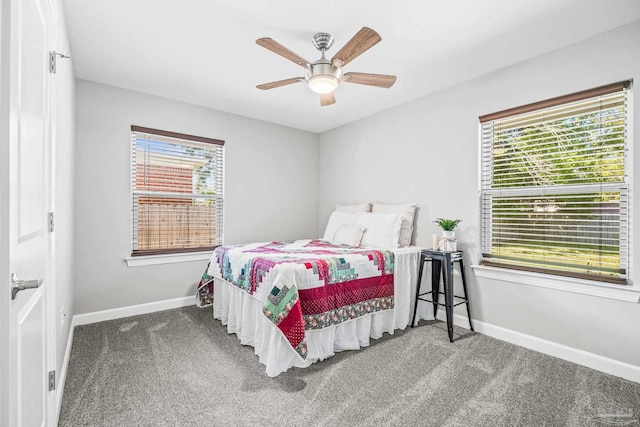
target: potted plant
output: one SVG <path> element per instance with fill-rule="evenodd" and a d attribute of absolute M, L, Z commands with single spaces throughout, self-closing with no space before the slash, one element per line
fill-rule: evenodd
<path fill-rule="evenodd" d="M 433 222 L 437 223 L 441 227 L 443 231 L 442 236 L 448 238 L 455 238 L 455 229 L 462 220 L 458 219 L 449 219 L 437 218 Z"/>
<path fill-rule="evenodd" d="M 433 235 L 433 247 L 439 250 L 446 251 L 457 251 L 457 241 L 455 237 L 455 229 L 461 221 L 460 219 L 451 219 L 437 218 L 433 222 L 439 225 L 442 229 L 442 236 Z"/>

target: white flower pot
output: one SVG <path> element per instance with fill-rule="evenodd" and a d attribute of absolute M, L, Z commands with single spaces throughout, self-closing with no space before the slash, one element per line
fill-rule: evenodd
<path fill-rule="evenodd" d="M 457 251 L 457 241 L 455 238 L 455 230 L 453 231 L 442 231 L 442 238 L 439 243 L 439 251 Z"/>

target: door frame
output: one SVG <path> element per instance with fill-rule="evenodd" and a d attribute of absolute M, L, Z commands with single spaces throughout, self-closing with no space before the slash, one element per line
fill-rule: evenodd
<path fill-rule="evenodd" d="M 9 202 L 10 198 L 9 193 L 10 180 L 9 163 L 9 156 L 10 152 L 8 143 L 10 134 L 9 113 L 10 103 L 8 95 L 10 87 L 9 78 L 10 62 L 8 54 L 0 55 L 0 289 L 4 290 L 0 292 L 0 425 L 9 425 L 9 353 L 6 349 L 6 345 L 9 341 L 10 305 L 9 229 Z M 10 37 L 11 31 L 10 20 L 11 8 L 9 2 L 1 1 L 0 6 L 0 52 L 10 52 Z"/>
<path fill-rule="evenodd" d="M 62 397 L 62 390 L 59 389 L 61 372 L 65 367 L 57 368 L 57 337 L 61 320 L 58 315 L 57 310 L 56 269 L 55 255 L 56 241 L 56 232 L 48 232 L 49 278 L 49 285 L 45 289 L 46 304 L 45 315 L 48 327 L 45 331 L 45 338 L 47 371 L 55 371 L 55 389 L 49 392 L 47 402 L 47 425 L 58 426 L 58 397 Z M 56 181 L 57 113 L 57 87 L 56 74 L 48 73 L 49 86 L 48 113 L 47 117 L 48 121 L 49 157 L 49 201 L 48 212 L 55 213 L 56 209 Z M 58 42 L 59 8 L 62 7 L 58 0 L 46 0 L 51 12 L 51 16 L 48 52 L 55 51 Z"/>
<path fill-rule="evenodd" d="M 19 0 L 0 1 L 0 49 L 3 53 L 0 57 L 0 425 L 10 425 L 11 415 L 11 389 L 10 372 L 14 367 L 10 366 L 10 354 L 8 350 L 10 339 L 11 309 L 10 284 L 11 264 L 10 244 L 11 205 L 11 172 L 10 168 L 11 138 L 15 137 L 15 121 L 12 110 L 15 101 L 11 97 L 13 83 L 17 77 L 13 75 L 15 68 L 15 58 L 13 40 L 16 24 L 12 19 Z M 51 426 L 57 425 L 57 398 L 60 392 L 57 388 L 60 372 L 57 372 L 56 349 L 58 320 L 56 314 L 55 267 L 55 233 L 49 232 L 47 236 L 48 270 L 48 283 L 43 288 L 46 325 L 43 332 L 45 336 L 45 371 L 56 371 L 56 389 L 52 391 L 45 390 L 45 424 Z M 49 195 L 46 208 L 50 212 L 54 212 L 55 202 L 55 121 L 56 85 L 52 74 L 47 72 L 46 97 L 45 136 L 47 138 L 48 188 Z M 54 50 L 58 21 L 58 0 L 44 0 L 43 3 L 49 8 L 50 14 L 46 52 Z"/>

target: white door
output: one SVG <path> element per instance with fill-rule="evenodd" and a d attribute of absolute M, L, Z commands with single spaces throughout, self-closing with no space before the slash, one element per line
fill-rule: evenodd
<path fill-rule="evenodd" d="M 48 227 L 48 214 L 50 203 L 50 76 L 48 68 L 48 59 L 51 46 L 52 10 L 48 0 L 3 0 L 2 13 L 2 62 L 2 86 L 2 132 L 3 144 L 8 143 L 8 164 L 2 163 L 0 183 L 8 184 L 8 206 L 1 212 L 0 221 L 8 221 L 2 225 L 8 236 L 8 254 L 0 281 L 2 285 L 30 285 L 41 278 L 42 284 L 39 288 L 22 290 L 13 295 L 8 286 L 3 291 L 2 321 L 9 325 L 2 337 L 3 367 L 2 376 L 7 382 L 3 389 L 0 424 L 19 427 L 44 426 L 51 415 L 53 393 L 48 391 L 48 370 L 50 361 L 49 318 L 54 318 L 48 306 L 50 296 L 47 288 L 50 278 L 50 237 Z M 16 281 L 6 276 L 16 274 Z"/>

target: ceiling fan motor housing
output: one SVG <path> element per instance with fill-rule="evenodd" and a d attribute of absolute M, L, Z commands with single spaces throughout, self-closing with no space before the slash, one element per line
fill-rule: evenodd
<path fill-rule="evenodd" d="M 323 75 L 333 76 L 339 80 L 341 80 L 343 74 L 341 69 L 332 65 L 329 61 L 325 60 L 318 60 L 310 65 L 306 77 L 309 78 L 316 76 Z"/>

